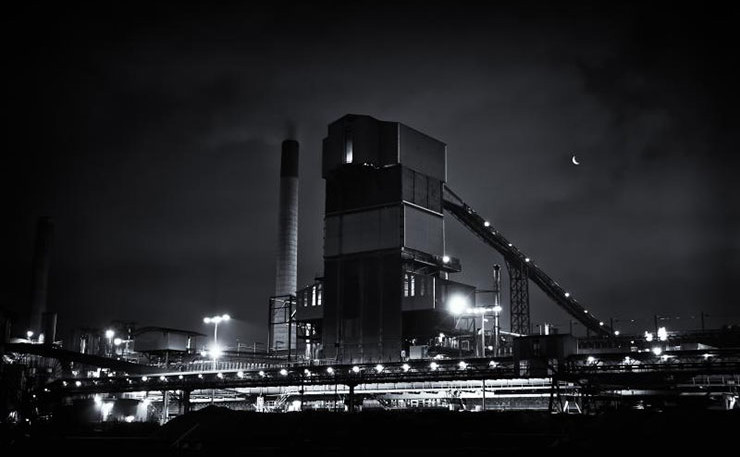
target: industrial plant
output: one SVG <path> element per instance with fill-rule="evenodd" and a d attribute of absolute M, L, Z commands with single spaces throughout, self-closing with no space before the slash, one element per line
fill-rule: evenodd
<path fill-rule="evenodd" d="M 574 297 L 577 285 L 562 285 L 498 231 L 496 223 L 469 206 L 448 181 L 446 144 L 409 126 L 350 113 L 329 124 L 323 143 L 321 175 L 325 183 L 323 273 L 306 287 L 298 287 L 299 144 L 293 137 L 282 142 L 274 296 L 263 298 L 268 338 L 264 345 L 218 345 L 218 328 L 232 318 L 227 313 L 204 318 L 213 328 L 213 336 L 190 330 L 112 322 L 107 328 L 79 329 L 62 340 L 56 336 L 56 315 L 45 309 L 54 222 L 45 217 L 39 221 L 33 261 L 33 284 L 27 329 L 3 315 L 2 415 L 13 421 L 45 421 L 56 415 L 97 422 L 166 422 L 172 418 L 213 404 L 256 412 L 396 410 L 496 411 L 533 410 L 580 414 L 619 408 L 660 408 L 688 404 L 723 410 L 738 408 L 740 377 L 740 332 L 735 328 L 676 331 L 659 326 L 639 334 L 622 333 Z M 455 280 L 465 261 L 447 253 L 445 228 L 459 223 L 491 253 L 487 284 L 468 284 Z M 529 285 L 539 288 L 552 304 L 586 329 L 585 337 L 542 326 L 535 332 L 530 320 Z M 502 299 L 502 289 L 508 288 L 507 303 Z"/>

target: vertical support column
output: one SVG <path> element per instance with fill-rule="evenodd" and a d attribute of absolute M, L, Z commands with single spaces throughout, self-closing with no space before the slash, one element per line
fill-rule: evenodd
<path fill-rule="evenodd" d="M 486 411 L 486 381 L 485 378 L 482 382 L 482 411 Z"/>
<path fill-rule="evenodd" d="M 181 410 L 183 414 L 187 414 L 190 410 L 190 399 L 191 391 L 189 390 L 184 390 L 182 391 L 181 400 Z"/>
<path fill-rule="evenodd" d="M 355 386 L 354 384 L 350 384 L 349 386 L 348 384 L 349 390 L 348 400 L 349 404 L 348 409 L 350 413 L 354 413 L 354 390 Z"/>
<path fill-rule="evenodd" d="M 161 424 L 165 424 L 169 419 L 169 391 L 165 390 L 164 392 L 163 390 L 163 404 L 161 417 L 160 422 Z"/>
<path fill-rule="evenodd" d="M 509 272 L 510 282 L 510 312 L 511 332 L 519 334 L 526 335 L 530 333 L 530 316 L 528 286 L 528 275 L 527 266 L 520 261 L 514 262 L 507 260 L 507 268 Z"/>
<path fill-rule="evenodd" d="M 493 356 L 498 358 L 499 354 L 500 325 L 499 318 L 501 309 L 500 300 L 500 266 L 496 264 L 493 269 L 493 289 L 494 321 L 493 338 L 494 336 L 493 347 Z"/>

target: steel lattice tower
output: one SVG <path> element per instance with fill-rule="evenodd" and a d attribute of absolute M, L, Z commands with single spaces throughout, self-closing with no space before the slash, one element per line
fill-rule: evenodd
<path fill-rule="evenodd" d="M 528 281 L 527 265 L 525 263 L 506 261 L 510 279 L 510 331 L 517 334 L 526 335 L 530 334 L 530 315 L 529 304 Z"/>

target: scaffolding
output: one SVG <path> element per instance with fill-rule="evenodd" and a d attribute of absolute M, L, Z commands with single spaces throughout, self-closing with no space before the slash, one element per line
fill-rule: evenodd
<path fill-rule="evenodd" d="M 270 298 L 269 308 L 268 337 L 268 352 L 272 354 L 286 355 L 290 361 L 291 354 L 295 354 L 296 344 L 296 323 L 295 319 L 296 305 L 296 297 L 293 295 L 275 296 Z"/>

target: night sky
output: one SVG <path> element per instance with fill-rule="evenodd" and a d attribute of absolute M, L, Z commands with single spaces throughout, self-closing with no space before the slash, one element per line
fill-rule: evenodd
<path fill-rule="evenodd" d="M 653 314 L 672 317 L 663 323 L 670 328 L 698 327 L 698 312 L 707 312 L 709 327 L 740 320 L 736 287 L 740 274 L 740 195 L 739 172 L 737 11 L 718 6 L 679 10 L 673 4 L 541 7 L 534 3 L 495 8 L 466 4 L 335 2 L 289 6 L 160 5 L 131 2 L 102 2 L 107 6 L 17 6 L 2 17 L 4 113 L 3 192 L 7 201 L 2 261 L 7 282 L 0 289 L 0 307 L 26 315 L 29 295 L 35 220 L 47 214 L 56 220 L 56 235 L 50 275 L 49 309 L 57 311 L 63 331 L 79 326 L 103 327 L 113 319 L 211 332 L 200 320 L 207 314 L 228 312 L 237 320 L 218 329 L 230 341 L 265 341 L 268 301 L 274 286 L 280 142 L 293 130 L 301 144 L 300 182 L 299 285 L 306 285 L 322 273 L 324 183 L 320 175 L 321 143 L 327 124 L 349 112 L 402 122 L 448 144 L 448 185 L 601 319 L 618 319 L 614 327 L 641 332 L 652 327 Z M 488 290 L 491 265 L 502 260 L 451 218 L 446 217 L 448 254 L 462 259 L 463 273 L 453 278 Z M 554 322 L 567 332 L 568 317 L 531 286 L 533 323 Z M 574 153 L 582 165 L 570 163 Z"/>

